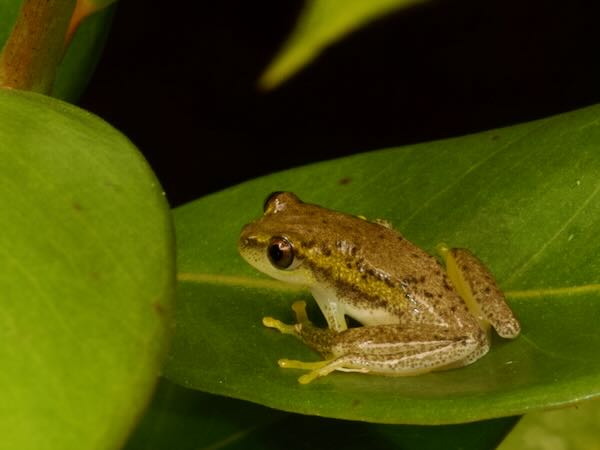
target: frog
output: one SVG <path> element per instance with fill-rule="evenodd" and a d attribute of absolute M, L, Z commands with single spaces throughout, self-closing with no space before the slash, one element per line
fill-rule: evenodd
<path fill-rule="evenodd" d="M 242 228 L 238 243 L 239 254 L 252 266 L 274 279 L 308 288 L 327 323 L 327 327 L 317 326 L 308 318 L 305 301 L 295 301 L 292 306 L 297 322 L 289 324 L 269 316 L 263 318 L 263 324 L 284 334 L 295 336 L 323 357 L 317 361 L 301 361 L 283 358 L 278 361 L 280 367 L 307 371 L 297 379 L 303 385 L 337 371 L 393 376 L 409 376 L 466 366 L 483 357 L 490 348 L 492 327 L 501 338 L 514 339 L 520 334 L 521 326 L 491 272 L 483 262 L 467 249 L 450 247 L 440 243 L 437 248 L 441 261 L 407 239 L 386 220 L 368 220 L 364 217 L 340 212 L 302 201 L 295 193 L 281 191 L 269 195 L 265 201 L 262 216 Z"/>

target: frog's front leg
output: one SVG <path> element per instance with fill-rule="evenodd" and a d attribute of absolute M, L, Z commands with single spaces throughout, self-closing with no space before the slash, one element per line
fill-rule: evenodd
<path fill-rule="evenodd" d="M 506 301 L 493 276 L 485 265 L 467 249 L 451 249 L 441 243 L 438 247 L 438 251 L 445 261 L 446 269 L 448 275 L 456 289 L 466 303 L 470 310 L 478 319 L 481 326 L 486 330 L 490 323 L 500 336 L 506 338 L 516 338 L 520 332 L 520 325 Z"/>
<path fill-rule="evenodd" d="M 324 355 L 328 355 L 331 351 L 334 336 L 338 334 L 334 331 L 327 328 L 319 328 L 314 326 L 308 318 L 306 311 L 306 302 L 302 301 L 297 301 L 291 306 L 295 314 L 297 323 L 293 324 L 286 324 L 278 320 L 271 317 L 263 317 L 263 324 L 268 327 L 277 329 L 284 334 L 294 335 L 305 342 L 310 347 Z"/>
<path fill-rule="evenodd" d="M 283 334 L 288 334 L 300 337 L 300 329 L 302 324 L 310 323 L 306 313 L 306 303 L 303 301 L 297 301 L 292 306 L 296 316 L 297 324 L 286 324 L 277 319 L 269 316 L 263 317 L 262 321 L 264 326 L 277 329 Z"/>

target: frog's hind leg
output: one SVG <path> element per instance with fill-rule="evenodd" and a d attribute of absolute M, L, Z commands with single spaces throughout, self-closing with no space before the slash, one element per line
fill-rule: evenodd
<path fill-rule="evenodd" d="M 315 363 L 307 363 L 299 361 L 281 360 L 280 367 L 309 370 L 310 372 L 299 378 L 299 382 L 304 384 L 337 370 L 342 371 L 367 372 L 386 375 L 407 376 L 467 365 L 484 355 L 489 349 L 485 333 L 478 329 L 463 336 L 451 335 L 447 330 L 434 326 L 420 324 L 415 326 L 405 325 L 388 325 L 353 328 L 341 333 L 333 333 L 329 338 L 329 359 Z"/>
<path fill-rule="evenodd" d="M 383 375 L 404 376 L 412 376 L 436 370 L 458 367 L 468 364 L 481 355 L 472 358 L 468 357 L 476 351 L 478 345 L 474 342 L 456 342 L 445 344 L 424 343 L 420 346 L 414 345 L 409 349 L 395 353 L 387 354 L 351 353 L 337 357 L 313 363 L 289 360 L 279 360 L 279 366 L 285 368 L 295 368 L 311 371 L 298 378 L 299 383 L 306 384 L 317 378 L 327 375 L 334 371 L 359 372 L 366 373 L 370 372 Z M 447 363 L 447 355 L 453 352 L 453 358 Z"/>
<path fill-rule="evenodd" d="M 307 317 L 304 302 L 296 302 L 293 306 L 298 323 L 289 325 L 272 318 L 262 319 L 265 325 L 277 329 L 282 333 L 296 336 L 325 357 L 322 361 L 309 362 L 283 359 L 278 360 L 279 367 L 294 369 L 309 370 L 297 380 L 303 385 L 337 370 L 342 371 L 369 372 L 387 375 L 414 375 L 435 370 L 462 366 L 471 363 L 487 352 L 488 346 L 485 333 L 477 327 L 458 336 L 446 328 L 426 324 L 408 325 L 386 325 L 350 328 L 342 332 L 336 332 L 330 329 L 315 327 Z"/>
<path fill-rule="evenodd" d="M 484 328 L 486 321 L 490 323 L 502 338 L 516 338 L 520 332 L 520 325 L 506 301 L 493 276 L 485 265 L 467 249 L 450 249 L 441 243 L 437 249 L 444 259 L 448 275 L 456 289 L 466 303 L 472 313 L 477 317 Z"/>

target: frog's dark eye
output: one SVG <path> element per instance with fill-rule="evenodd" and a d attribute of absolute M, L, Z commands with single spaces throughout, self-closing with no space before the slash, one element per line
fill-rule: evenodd
<path fill-rule="evenodd" d="M 269 259 L 273 266 L 279 269 L 286 269 L 290 267 L 294 261 L 294 250 L 292 245 L 285 237 L 272 237 L 267 248 L 267 254 Z"/>

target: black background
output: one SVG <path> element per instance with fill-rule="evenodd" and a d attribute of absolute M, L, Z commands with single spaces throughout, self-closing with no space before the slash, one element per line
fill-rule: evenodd
<path fill-rule="evenodd" d="M 324 52 L 319 59 L 275 91 L 264 93 L 256 89 L 258 77 L 284 41 L 302 7 L 303 1 L 276 1 L 162 2 L 146 0 L 122 0 L 118 6 L 105 52 L 79 105 L 99 115 L 126 134 L 142 151 L 157 174 L 173 207 L 256 176 L 296 165 L 374 149 L 454 136 L 542 117 L 598 102 L 600 91 L 598 7 L 592 2 L 560 2 L 508 0 L 431 1 L 388 16 L 355 32 Z"/>

